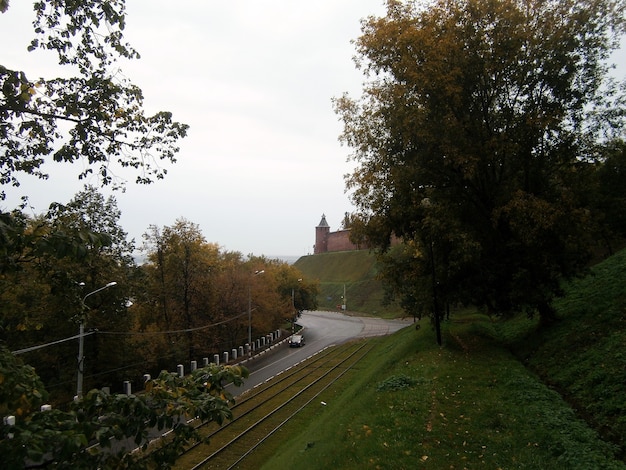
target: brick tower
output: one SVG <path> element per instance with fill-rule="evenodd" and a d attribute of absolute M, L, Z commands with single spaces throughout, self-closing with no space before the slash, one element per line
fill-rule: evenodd
<path fill-rule="evenodd" d="M 325 217 L 325 214 L 323 214 L 320 222 L 316 228 L 315 239 L 314 254 L 324 253 L 327 252 L 328 246 L 328 236 L 330 229 Z"/>

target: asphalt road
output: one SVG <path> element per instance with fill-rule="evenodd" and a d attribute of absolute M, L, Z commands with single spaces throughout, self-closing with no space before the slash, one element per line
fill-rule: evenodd
<path fill-rule="evenodd" d="M 305 311 L 297 323 L 303 327 L 306 344 L 299 348 L 290 348 L 286 337 L 281 339 L 280 343 L 271 350 L 244 363 L 251 373 L 249 378 L 245 380 L 244 386 L 228 390 L 236 396 L 268 380 L 281 372 L 290 368 L 309 357 L 330 346 L 337 345 L 352 339 L 385 335 L 393 333 L 412 324 L 412 320 L 386 320 L 377 318 L 346 315 L 340 312 L 318 311 Z"/>

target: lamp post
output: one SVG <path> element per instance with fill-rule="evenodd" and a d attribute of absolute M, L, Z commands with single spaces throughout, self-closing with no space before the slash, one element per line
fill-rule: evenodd
<path fill-rule="evenodd" d="M 251 292 L 252 280 L 250 280 L 248 287 L 248 355 L 251 355 L 252 350 L 251 317 L 252 306 L 251 301 Z M 259 275 L 264 273 L 264 270 L 259 270 L 254 272 L 252 277 Z"/>
<path fill-rule="evenodd" d="M 295 332 L 295 323 L 297 315 L 297 311 L 295 307 L 295 290 L 292 286 L 291 298 L 292 302 L 292 306 L 294 313 L 292 319 L 292 333 Z M 302 282 L 302 278 L 298 279 L 298 282 Z"/>
<path fill-rule="evenodd" d="M 87 294 L 83 297 L 81 305 L 82 313 L 79 328 L 79 348 L 78 357 L 77 386 L 76 398 L 82 398 L 83 392 L 84 355 L 84 333 L 85 319 L 87 307 L 85 302 L 88 297 L 103 290 L 116 285 L 117 283 L 113 281 L 100 288 L 93 291 Z"/>

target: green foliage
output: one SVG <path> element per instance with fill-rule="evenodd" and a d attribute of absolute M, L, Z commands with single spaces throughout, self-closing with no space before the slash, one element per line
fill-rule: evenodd
<path fill-rule="evenodd" d="M 491 314 L 510 315 L 523 310 L 531 314 L 537 313 L 548 323 L 555 315 L 550 301 L 561 293 L 560 280 L 580 274 L 601 231 L 602 218 L 589 196 L 596 157 L 602 158 L 606 135 L 619 138 L 623 133 L 623 115 L 620 111 L 622 93 L 608 81 L 605 61 L 625 30 L 624 1 L 481 1 L 456 0 L 427 2 L 388 2 L 386 17 L 371 17 L 363 22 L 362 35 L 357 41 L 357 63 L 368 77 L 359 100 L 344 96 L 335 101 L 335 108 L 344 123 L 343 141 L 354 149 L 355 171 L 345 179 L 358 210 L 359 230 L 376 246 L 386 250 L 394 234 L 411 246 L 414 259 L 411 276 L 400 266 L 391 278 L 400 296 L 420 296 L 405 284 L 431 277 L 434 309 L 438 302 L 456 301 L 485 307 Z M 404 306 L 415 307 L 416 300 L 408 298 Z"/>
<path fill-rule="evenodd" d="M 377 391 L 395 391 L 412 387 L 417 383 L 418 383 L 417 379 L 408 376 L 403 374 L 404 375 L 391 376 L 377 385 Z"/>
<path fill-rule="evenodd" d="M 279 286 L 279 290 L 283 298 L 291 296 L 293 304 L 293 314 L 292 321 L 296 318 L 298 312 L 306 310 L 316 310 L 318 307 L 318 301 L 317 297 L 319 292 L 318 282 L 313 280 L 304 278 L 302 273 L 297 267 L 285 263 L 276 267 L 275 277 Z"/>
<path fill-rule="evenodd" d="M 80 2 L 62 0 L 53 2 L 39 1 L 34 3 L 34 37 L 28 49 L 56 52 L 60 64 L 76 75 L 65 78 L 29 78 L 26 72 L 0 65 L 0 134 L 3 144 L 3 151 L 0 157 L 0 184 L 19 185 L 19 173 L 31 174 L 41 178 L 48 178 L 43 168 L 46 161 L 69 162 L 82 161 L 84 165 L 79 177 L 83 178 L 96 171 L 102 184 L 118 183 L 112 170 L 114 163 L 137 170 L 137 183 L 148 183 L 165 176 L 167 170 L 161 167 L 161 161 L 175 162 L 178 141 L 186 135 L 188 126 L 174 121 L 170 112 L 158 112 L 151 116 L 144 114 L 142 91 L 119 74 L 117 58 L 137 59 L 140 55 L 122 40 L 125 23 L 125 0 L 92 0 Z M 11 12 L 4 3 L 2 10 L 10 16 Z M 5 198 L 2 190 L 0 199 Z"/>
<path fill-rule="evenodd" d="M 4 416 L 14 415 L 19 419 L 29 415 L 34 411 L 39 409 L 42 404 L 47 400 L 48 396 L 43 384 L 37 375 L 33 367 L 24 364 L 19 360 L 14 358 L 4 345 L 0 345 L 0 416 Z"/>
<path fill-rule="evenodd" d="M 48 256 L 58 258 L 70 257 L 79 260 L 84 259 L 87 252 L 87 246 L 100 248 L 111 244 L 111 239 L 108 234 L 92 231 L 87 227 L 57 227 L 44 220 L 33 220 L 17 209 L 10 212 L 0 211 L 0 272 L 4 273 L 19 271 L 27 263 Z"/>
<path fill-rule="evenodd" d="M 81 400 L 73 403 L 69 411 L 39 411 L 35 409 L 43 402 L 45 392 L 30 367 L 21 365 L 5 348 L 1 348 L 0 391 L 0 406 L 3 416 L 13 415 L 17 418 L 14 426 L 0 424 L 0 450 L 3 456 L 3 464 L 8 468 L 22 468 L 26 462 L 43 466 L 54 464 L 55 468 L 80 469 L 97 468 L 151 468 L 156 465 L 160 468 L 169 468 L 185 445 L 198 438 L 193 421 L 188 421 L 188 417 L 193 416 L 202 421 L 214 421 L 220 424 L 233 417 L 229 407 L 233 400 L 232 395 L 222 387 L 229 382 L 238 387 L 249 374 L 245 368 L 237 366 L 210 366 L 199 369 L 184 377 L 164 371 L 159 377 L 146 383 L 146 391 L 135 395 L 123 395 L 109 394 L 99 390 L 92 390 Z M 149 449 L 148 436 L 156 430 L 163 432 L 172 430 L 167 441 Z M 128 452 L 138 446 L 144 452 L 134 453 Z"/>
<path fill-rule="evenodd" d="M 86 321 L 88 329 L 97 328 L 107 331 L 128 331 L 132 322 L 125 305 L 132 294 L 132 277 L 134 262 L 131 255 L 134 247 L 118 224 L 120 213 L 113 197 L 106 199 L 94 188 L 88 186 L 65 205 L 53 204 L 47 214 L 30 218 L 17 211 L 2 216 L 6 243 L 0 270 L 4 274 L 0 279 L 0 337 L 11 350 L 19 350 L 72 336 L 77 333 L 79 319 Z M 75 369 L 75 343 L 26 354 L 23 358 L 36 369 L 52 395 L 54 403 L 72 399 Z M 129 346 L 110 337 L 101 337 L 95 342 L 87 342 L 90 359 L 85 370 L 87 376 L 102 375 L 101 363 L 106 363 L 109 370 L 119 368 L 123 362 L 138 356 Z M 81 300 L 86 294 L 114 280 L 117 288 L 92 296 L 84 307 Z M 108 385 L 114 380 L 121 384 L 124 377 L 107 376 L 99 378 L 98 386 Z M 97 385 L 88 378 L 88 385 Z"/>

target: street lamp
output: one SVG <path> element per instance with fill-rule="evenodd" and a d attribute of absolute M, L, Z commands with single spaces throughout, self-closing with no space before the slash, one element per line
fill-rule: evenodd
<path fill-rule="evenodd" d="M 100 288 L 93 291 L 85 295 L 82 300 L 81 307 L 82 311 L 79 328 L 79 346 L 78 359 L 77 386 L 76 398 L 82 398 L 83 392 L 84 357 L 84 333 L 85 319 L 87 307 L 85 302 L 88 297 L 94 294 L 116 285 L 118 282 L 113 281 Z"/>
<path fill-rule="evenodd" d="M 250 280 L 248 287 L 248 355 L 251 355 L 252 348 L 251 321 L 251 313 L 252 309 L 251 300 L 251 290 L 252 280 Z M 259 270 L 254 272 L 252 277 L 259 275 L 264 273 L 264 270 Z"/>
<path fill-rule="evenodd" d="M 292 306 L 294 313 L 292 319 L 292 333 L 295 332 L 295 323 L 297 315 L 297 311 L 295 307 L 295 290 L 292 286 L 291 298 L 292 302 Z M 302 281 L 301 277 L 300 279 L 299 277 L 298 282 L 302 282 Z"/>

